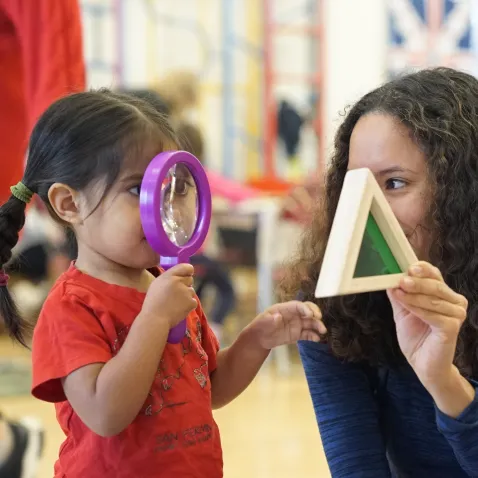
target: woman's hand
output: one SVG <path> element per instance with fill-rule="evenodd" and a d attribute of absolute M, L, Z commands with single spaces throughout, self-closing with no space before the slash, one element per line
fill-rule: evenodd
<path fill-rule="evenodd" d="M 322 321 L 322 315 L 318 306 L 311 302 L 290 301 L 290 302 L 276 304 L 270 307 L 264 312 L 255 318 L 249 327 L 253 328 L 261 347 L 268 350 L 278 346 L 297 342 L 299 340 L 308 340 L 318 342 L 320 339 L 319 334 L 326 334 L 327 331 Z"/>
<path fill-rule="evenodd" d="M 469 399 L 473 400 L 474 392 L 470 395 L 471 384 L 466 385 L 466 381 L 458 372 L 453 364 L 459 332 L 467 314 L 467 299 L 448 287 L 438 269 L 425 262 L 419 262 L 410 268 L 408 275 L 401 279 L 399 288 L 387 291 L 393 310 L 399 345 L 404 355 L 425 387 L 432 395 L 440 407 L 440 401 L 448 403 L 443 408 L 465 408 Z M 463 400 L 463 405 L 456 407 L 449 403 L 454 393 L 459 394 L 460 390 L 468 393 L 468 398 Z"/>
<path fill-rule="evenodd" d="M 402 352 L 421 380 L 426 382 L 440 380 L 444 372 L 452 367 L 455 354 L 457 339 L 462 324 L 466 317 L 467 309 L 467 299 L 450 289 L 445 283 L 439 270 L 426 262 L 420 262 L 410 268 L 408 275 L 402 278 L 399 288 L 387 291 L 392 305 L 397 332 L 398 341 Z"/>

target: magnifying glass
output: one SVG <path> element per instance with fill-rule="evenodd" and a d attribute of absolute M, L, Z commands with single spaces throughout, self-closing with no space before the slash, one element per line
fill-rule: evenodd
<path fill-rule="evenodd" d="M 144 175 L 141 187 L 140 200 L 140 212 L 142 224 L 146 239 L 152 248 L 160 257 L 160 266 L 166 270 L 180 263 L 189 262 L 190 257 L 200 249 L 207 235 L 211 218 L 211 197 L 210 188 L 206 173 L 198 159 L 191 154 L 184 151 L 161 152 L 150 163 Z M 168 343 L 179 343 L 186 333 L 186 318 L 181 323 L 170 330 L 168 337 Z"/>

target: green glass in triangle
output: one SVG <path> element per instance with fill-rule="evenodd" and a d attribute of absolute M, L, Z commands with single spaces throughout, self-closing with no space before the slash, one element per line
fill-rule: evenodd
<path fill-rule="evenodd" d="M 360 250 L 354 274 L 354 278 L 366 277 L 391 274 L 401 273 L 402 271 L 387 243 L 372 214 L 369 212 L 365 231 Z"/>

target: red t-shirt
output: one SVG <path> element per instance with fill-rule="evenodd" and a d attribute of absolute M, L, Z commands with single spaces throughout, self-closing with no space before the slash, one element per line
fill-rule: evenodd
<path fill-rule="evenodd" d="M 132 424 L 117 436 L 104 438 L 91 431 L 79 418 L 64 395 L 61 379 L 81 367 L 94 363 L 105 363 L 118 353 L 135 318 L 140 312 L 145 295 L 133 289 L 109 284 L 82 273 L 73 265 L 62 275 L 53 288 L 44 306 L 35 329 L 33 341 L 33 395 L 39 399 L 55 403 L 58 421 L 67 437 L 60 449 L 59 458 L 55 466 L 55 478 L 148 478 L 152 477 L 211 478 L 222 478 L 222 453 L 218 428 L 212 416 L 210 373 L 216 368 L 216 355 L 220 345 L 209 327 L 200 306 L 186 318 L 188 331 L 181 344 L 166 344 L 151 391 L 141 411 Z"/>

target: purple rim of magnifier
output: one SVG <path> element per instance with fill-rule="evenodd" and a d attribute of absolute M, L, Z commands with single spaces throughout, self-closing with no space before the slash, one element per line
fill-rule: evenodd
<path fill-rule="evenodd" d="M 165 267 L 188 261 L 201 247 L 207 237 L 211 219 L 211 197 L 210 188 L 206 173 L 198 159 L 190 153 L 183 151 L 174 151 L 159 153 L 150 163 L 144 175 L 141 187 L 140 202 L 140 215 L 146 239 L 155 252 L 161 256 L 161 264 Z M 171 242 L 163 227 L 160 213 L 162 185 L 172 167 L 179 163 L 184 164 L 190 172 L 197 186 L 198 198 L 198 216 L 196 225 L 190 241 L 185 246 L 179 246 Z M 183 338 L 186 331 L 186 321 L 184 320 L 169 332 L 168 343 L 177 343 Z"/>

